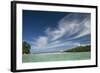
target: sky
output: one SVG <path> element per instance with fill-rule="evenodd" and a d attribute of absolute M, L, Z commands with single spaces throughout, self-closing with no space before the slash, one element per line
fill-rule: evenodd
<path fill-rule="evenodd" d="M 89 13 L 83 13 L 67 12 L 61 12 L 45 11 L 41 11 L 27 10 L 23 10 L 23 29 L 22 27 L 23 32 L 22 36 L 23 41 L 27 41 L 31 46 L 31 53 L 35 53 L 48 52 L 55 52 L 64 51 L 64 50 L 72 48 L 77 46 L 90 44 L 91 42 L 91 14 Z"/>

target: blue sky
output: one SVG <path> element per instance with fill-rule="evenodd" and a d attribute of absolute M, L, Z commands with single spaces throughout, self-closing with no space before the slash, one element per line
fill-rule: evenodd
<path fill-rule="evenodd" d="M 91 23 L 90 22 L 91 14 L 89 13 L 80 13 L 64 12 L 59 12 L 43 11 L 37 11 L 27 10 L 23 10 L 23 41 L 27 41 L 31 46 L 31 51 L 32 53 L 47 52 L 54 52 L 64 50 L 77 46 L 89 44 L 92 42 L 90 42 L 91 36 L 91 30 L 90 32 L 91 28 L 90 29 Z"/>

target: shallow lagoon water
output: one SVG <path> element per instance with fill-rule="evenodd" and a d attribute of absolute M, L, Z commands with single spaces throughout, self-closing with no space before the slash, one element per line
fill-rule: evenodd
<path fill-rule="evenodd" d="M 22 59 L 23 64 L 24 63 L 31 62 L 41 62 L 54 61 L 62 61 L 75 60 L 84 60 L 91 59 L 91 52 L 66 52 L 68 53 L 64 52 L 66 53 L 47 53 L 33 54 L 23 54 Z"/>

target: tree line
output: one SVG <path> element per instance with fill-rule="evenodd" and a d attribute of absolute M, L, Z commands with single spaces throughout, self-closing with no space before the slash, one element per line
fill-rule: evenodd
<path fill-rule="evenodd" d="M 66 52 L 87 52 L 91 51 L 91 46 L 89 45 L 85 45 L 87 46 L 80 46 L 70 49 L 63 51 Z"/>

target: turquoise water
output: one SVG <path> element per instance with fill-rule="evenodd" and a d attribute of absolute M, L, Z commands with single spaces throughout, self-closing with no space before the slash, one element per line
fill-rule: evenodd
<path fill-rule="evenodd" d="M 84 60 L 92 58 L 91 57 L 91 56 L 90 52 L 70 52 L 66 53 L 51 53 L 47 54 L 49 53 L 37 54 L 24 54 L 22 57 L 22 61 L 25 62 L 40 62 L 53 61 L 61 61 L 74 60 Z"/>

